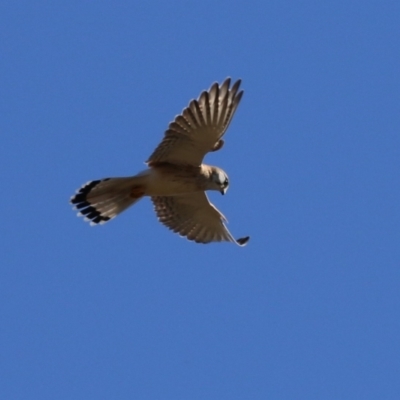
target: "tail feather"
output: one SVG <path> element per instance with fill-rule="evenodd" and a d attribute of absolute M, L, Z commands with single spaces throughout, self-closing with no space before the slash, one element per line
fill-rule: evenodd
<path fill-rule="evenodd" d="M 102 224 L 110 220 L 122 212 L 142 198 L 144 194 L 143 187 L 135 176 L 126 178 L 108 178 L 101 180 L 92 181 L 87 183 L 80 188 L 70 201 L 78 211 L 78 216 L 82 216 L 92 225 Z"/>

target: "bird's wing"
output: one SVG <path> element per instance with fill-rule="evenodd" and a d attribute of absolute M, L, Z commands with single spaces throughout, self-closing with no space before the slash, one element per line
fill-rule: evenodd
<path fill-rule="evenodd" d="M 240 86 L 241 80 L 236 81 L 230 89 L 231 78 L 227 78 L 221 85 L 214 83 L 208 91 L 202 92 L 199 98 L 190 102 L 187 108 L 171 122 L 167 131 L 163 139 L 146 162 L 150 165 L 160 162 L 166 162 L 174 164 L 185 164 L 199 166 L 207 152 L 219 149 L 222 145 L 221 137 L 223 136 L 243 95 L 243 91 L 238 91 Z"/>
<path fill-rule="evenodd" d="M 175 196 L 156 196 L 151 198 L 155 208 L 156 213 L 160 222 L 161 222 L 171 230 L 198 243 L 205 243 L 225 241 L 233 242 L 241 246 L 245 245 L 250 237 L 241 238 L 237 240 L 234 239 L 224 223 L 226 219 L 209 201 L 204 191 Z"/>

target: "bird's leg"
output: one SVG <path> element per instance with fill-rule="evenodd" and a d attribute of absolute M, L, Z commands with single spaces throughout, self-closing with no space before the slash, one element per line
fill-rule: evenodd
<path fill-rule="evenodd" d="M 211 151 L 213 152 L 216 151 L 220 150 L 223 146 L 224 145 L 224 141 L 221 139 L 217 141 Z"/>

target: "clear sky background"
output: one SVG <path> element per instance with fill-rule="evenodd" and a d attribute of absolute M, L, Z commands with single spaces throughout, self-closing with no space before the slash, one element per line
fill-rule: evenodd
<path fill-rule="evenodd" d="M 0 5 L 0 160 L 2 175 L 0 269 L 0 398 L 5 400 L 174 399 L 400 399 L 400 1 L 160 1 L 79 1 L 3 1 Z M 108 224 L 93 228 L 77 217 L 67 201 L 85 181 L 106 177 L 131 175 L 144 168 L 143 163 L 161 139 L 169 122 L 200 92 L 228 76 L 242 79 L 245 94 L 226 136 L 225 147 L 205 160 L 226 169 L 232 185 L 225 197 L 213 192 L 209 197 L 228 218 L 233 236 L 252 236 L 245 249 L 228 243 L 199 245 L 180 238 L 158 223 L 147 198 Z"/>

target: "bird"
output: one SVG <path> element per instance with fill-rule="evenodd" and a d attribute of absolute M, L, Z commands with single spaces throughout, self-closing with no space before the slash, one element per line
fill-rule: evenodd
<path fill-rule="evenodd" d="M 190 101 L 188 105 L 169 125 L 162 140 L 147 160 L 147 168 L 134 176 L 109 178 L 95 180 L 85 183 L 69 201 L 82 217 L 92 225 L 101 225 L 111 220 L 144 197 L 150 197 L 159 221 L 172 231 L 189 240 L 204 244 L 212 242 L 231 242 L 243 247 L 249 240 L 249 236 L 235 239 L 226 227 L 226 218 L 208 199 L 205 191 L 218 191 L 224 196 L 229 186 L 229 178 L 225 171 L 218 167 L 202 164 L 206 153 L 219 151 L 224 145 L 223 137 L 243 96 L 243 90 L 239 90 L 241 83 L 240 78 L 231 87 L 231 78 L 227 77 L 222 84 L 213 83 L 209 90 L 203 91 L 198 98 Z"/>

